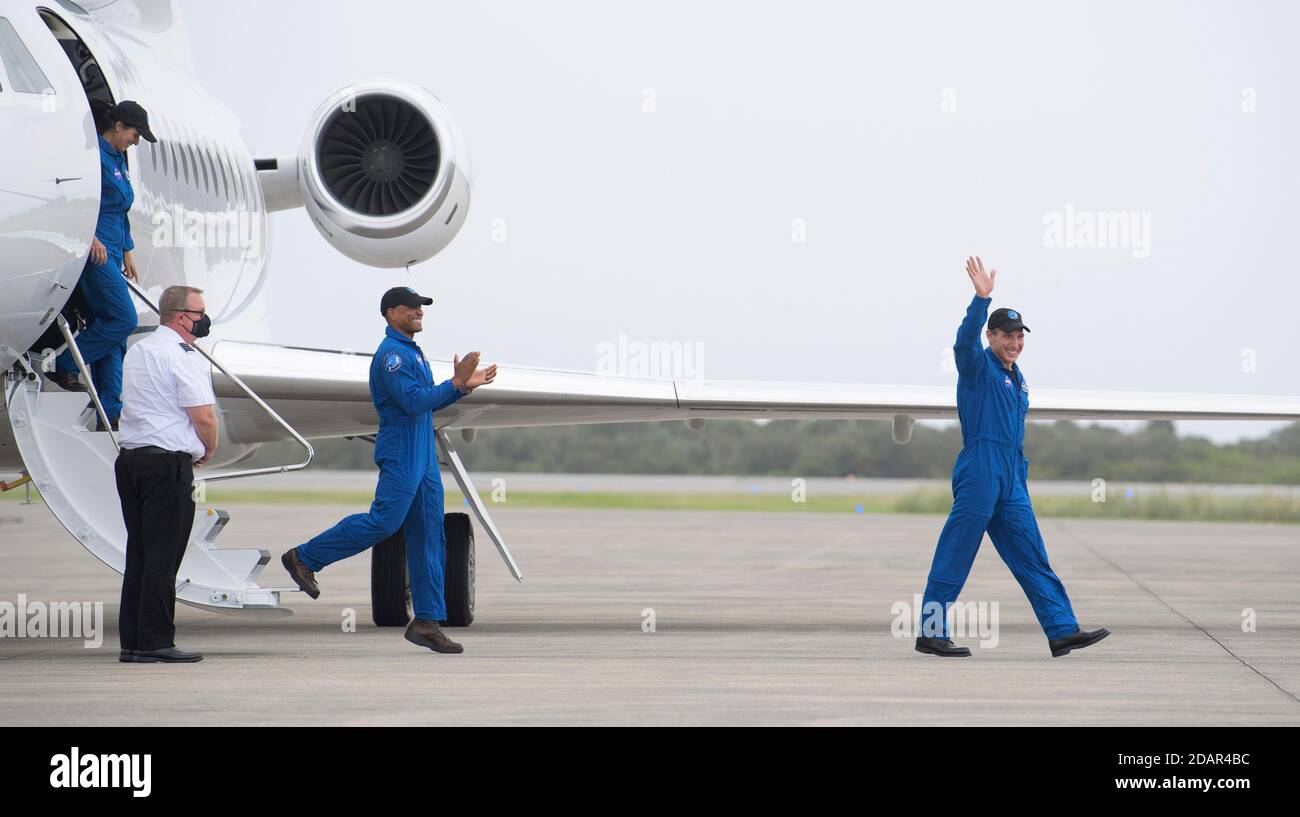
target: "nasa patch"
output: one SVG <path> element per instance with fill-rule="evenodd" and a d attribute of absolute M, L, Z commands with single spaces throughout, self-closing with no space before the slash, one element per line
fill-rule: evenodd
<path fill-rule="evenodd" d="M 402 363 L 401 355 L 395 352 L 390 352 L 385 358 L 385 366 L 387 371 L 391 372 L 395 371 L 401 367 Z"/>
<path fill-rule="evenodd" d="M 1013 383 L 1009 377 L 1004 377 L 1004 385 L 1005 385 L 1009 387 L 1013 387 Z"/>
<path fill-rule="evenodd" d="M 1023 382 L 1022 381 L 1021 387 L 1023 391 L 1027 393 L 1028 391 L 1027 383 Z"/>
<path fill-rule="evenodd" d="M 1014 310 L 1010 310 L 1007 314 L 1008 317 L 1014 320 L 1019 318 L 1019 314 Z"/>

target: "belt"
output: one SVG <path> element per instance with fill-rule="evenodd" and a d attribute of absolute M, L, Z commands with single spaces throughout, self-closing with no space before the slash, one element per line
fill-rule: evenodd
<path fill-rule="evenodd" d="M 182 455 L 193 459 L 192 455 L 188 452 L 168 450 L 160 447 L 149 445 L 132 448 L 123 447 L 119 450 L 121 455 L 143 455 L 147 454 L 160 455 Z"/>

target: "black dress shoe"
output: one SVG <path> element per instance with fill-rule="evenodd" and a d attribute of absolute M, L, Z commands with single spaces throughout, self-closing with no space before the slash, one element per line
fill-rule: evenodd
<path fill-rule="evenodd" d="M 136 653 L 135 661 L 139 663 L 154 663 L 158 662 L 171 663 L 190 663 L 200 661 L 204 658 L 201 653 L 181 650 L 174 647 L 152 650 L 141 650 Z"/>
<path fill-rule="evenodd" d="M 1108 636 L 1110 632 L 1105 628 L 1100 628 L 1092 631 L 1085 631 L 1078 629 L 1073 633 L 1058 639 L 1049 639 L 1049 646 L 1053 657 L 1063 656 L 1075 649 L 1080 649 L 1094 644 Z"/>
<path fill-rule="evenodd" d="M 308 594 L 311 598 L 315 599 L 319 597 L 320 591 L 313 572 L 302 562 L 297 553 L 297 549 L 293 548 L 282 555 L 282 563 L 286 570 L 301 590 Z"/>
<path fill-rule="evenodd" d="M 916 638 L 915 650 L 919 652 L 945 657 L 967 657 L 972 654 L 969 648 L 956 646 L 950 639 L 931 638 L 922 636 Z"/>
<path fill-rule="evenodd" d="M 70 372 L 54 371 L 56 372 L 44 372 L 45 376 L 65 391 L 84 392 L 88 391 L 87 387 L 78 380 L 76 373 Z"/>
<path fill-rule="evenodd" d="M 130 649 L 121 649 L 119 656 L 119 661 L 125 663 L 133 663 L 137 661 L 138 650 Z"/>

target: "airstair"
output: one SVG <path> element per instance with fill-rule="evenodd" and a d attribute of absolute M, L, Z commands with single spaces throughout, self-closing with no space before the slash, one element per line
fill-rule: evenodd
<path fill-rule="evenodd" d="M 89 391 L 90 405 L 85 393 L 45 390 L 38 368 L 23 355 L 4 381 L 4 398 L 13 433 L 30 478 L 57 519 L 90 553 L 121 574 L 125 568 L 126 533 L 116 488 L 114 465 L 119 447 L 67 321 L 60 315 L 57 322 Z M 296 586 L 262 586 L 258 581 L 272 554 L 262 548 L 221 548 L 215 543 L 230 519 L 228 514 L 203 502 L 196 502 L 195 520 L 182 564 L 178 570 L 176 592 L 178 600 L 212 610 L 264 610 L 291 613 L 280 605 L 283 592 L 300 592 Z M 304 447 L 306 455 L 301 463 L 211 474 L 195 480 L 197 500 L 205 497 L 204 486 L 213 482 L 299 470 L 308 466 L 314 454 L 311 444 L 244 383 L 195 343 L 191 345 Z M 126 281 L 136 296 L 157 314 L 158 309 L 132 281 Z"/>

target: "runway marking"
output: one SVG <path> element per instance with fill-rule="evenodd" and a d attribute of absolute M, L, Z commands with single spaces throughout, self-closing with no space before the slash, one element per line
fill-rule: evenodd
<path fill-rule="evenodd" d="M 1296 703 L 1300 705 L 1300 698 L 1282 686 L 1235 653 L 1231 649 L 1205 629 L 1166 601 L 1153 590 L 1114 561 L 1099 552 L 1068 526 L 1058 521 L 1057 526 L 1097 558 L 1116 570 L 1171 611 L 1201 632 L 1244 666 L 1254 672 Z"/>

